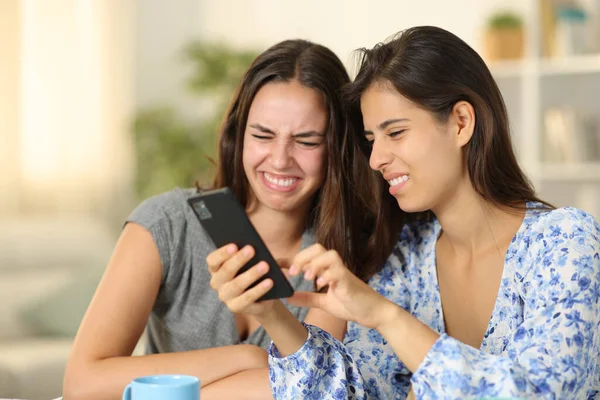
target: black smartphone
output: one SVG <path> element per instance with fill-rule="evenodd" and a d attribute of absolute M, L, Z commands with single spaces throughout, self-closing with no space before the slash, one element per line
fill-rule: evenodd
<path fill-rule="evenodd" d="M 203 227 L 210 237 L 217 249 L 233 242 L 240 249 L 247 245 L 251 245 L 255 250 L 255 256 L 241 268 L 238 274 L 247 270 L 261 261 L 266 261 L 269 265 L 269 271 L 252 285 L 251 288 L 266 278 L 272 279 L 274 285 L 259 301 L 289 297 L 293 295 L 294 290 L 250 221 L 244 209 L 228 187 L 219 189 L 203 191 L 187 200 Z"/>

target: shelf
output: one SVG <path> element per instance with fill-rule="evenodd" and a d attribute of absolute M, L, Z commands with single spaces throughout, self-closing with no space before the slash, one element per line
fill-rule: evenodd
<path fill-rule="evenodd" d="M 596 162 L 575 164 L 542 164 L 540 170 L 541 170 L 541 174 L 540 178 L 545 181 L 567 181 L 578 182 L 585 181 L 600 182 L 600 161 Z"/>
<path fill-rule="evenodd" d="M 488 66 L 491 72 L 495 79 L 504 79 L 519 78 L 523 75 L 524 67 L 525 63 L 521 60 L 512 60 L 508 61 L 498 61 L 489 63 Z"/>
<path fill-rule="evenodd" d="M 537 62 L 533 59 L 502 61 L 492 62 L 488 64 L 494 78 L 499 79 L 510 79 L 522 77 L 526 71 L 537 72 L 540 76 L 544 77 L 600 73 L 600 54 L 588 54 L 563 58 L 541 59 Z"/>
<path fill-rule="evenodd" d="M 540 75 L 545 76 L 572 75 L 595 73 L 600 73 L 600 54 L 590 54 L 586 55 L 574 56 L 565 58 L 545 59 L 540 62 Z"/>

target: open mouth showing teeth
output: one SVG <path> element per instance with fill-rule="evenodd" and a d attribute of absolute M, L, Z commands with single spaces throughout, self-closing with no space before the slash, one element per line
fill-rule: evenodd
<path fill-rule="evenodd" d="M 299 180 L 297 179 L 299 178 L 278 178 L 265 172 L 264 176 L 267 181 L 276 185 L 284 187 L 288 187 L 292 185 Z"/>
<path fill-rule="evenodd" d="M 405 176 L 401 176 L 388 181 L 391 187 L 396 186 L 409 180 L 409 176 L 407 175 L 403 175 Z"/>

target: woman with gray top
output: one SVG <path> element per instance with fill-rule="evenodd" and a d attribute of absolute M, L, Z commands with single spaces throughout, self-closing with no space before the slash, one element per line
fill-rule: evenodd
<path fill-rule="evenodd" d="M 67 400 L 98 400 L 119 398 L 128 382 L 138 376 L 168 373 L 194 375 L 201 379 L 203 400 L 219 398 L 270 398 L 266 350 L 271 340 L 253 317 L 233 313 L 219 300 L 217 292 L 210 288 L 211 277 L 205 259 L 215 248 L 186 202 L 196 191 L 192 189 L 176 189 L 144 201 L 129 217 L 104 275 L 79 329 L 65 373 L 64 394 Z M 358 141 L 356 118 L 346 114 L 340 98 L 340 90 L 350 79 L 339 59 L 328 48 L 302 40 L 289 40 L 277 44 L 258 56 L 245 75 L 226 115 L 220 136 L 218 170 L 213 187 L 230 187 L 246 210 L 253 224 L 284 271 L 300 250 L 316 242 L 336 250 L 349 266 L 383 262 L 387 256 L 384 249 L 370 249 L 368 238 L 374 225 L 375 205 L 364 200 L 372 198 L 373 179 Z M 307 310 L 282 303 L 291 317 L 319 326 L 341 340 L 347 324 L 318 309 Z M 148 336 L 147 356 L 130 357 L 145 328 Z M 297 291 L 313 290 L 312 283 L 295 276 L 290 282 Z"/>

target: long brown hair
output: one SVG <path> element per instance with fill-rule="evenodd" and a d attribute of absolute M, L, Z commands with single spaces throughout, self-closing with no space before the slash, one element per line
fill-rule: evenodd
<path fill-rule="evenodd" d="M 476 121 L 473 135 L 464 152 L 467 169 L 472 186 L 483 199 L 493 204 L 512 209 L 522 209 L 527 202 L 534 201 L 553 207 L 537 198 L 533 187 L 519 166 L 513 150 L 506 107 L 499 89 L 484 61 L 477 53 L 462 40 L 450 32 L 436 27 L 422 26 L 408 29 L 395 35 L 391 41 L 377 44 L 373 49 L 359 49 L 359 71 L 355 80 L 345 89 L 345 97 L 352 111 L 360 113 L 360 99 L 363 92 L 375 82 L 391 83 L 399 93 L 433 115 L 441 124 L 446 122 L 455 104 L 460 101 L 466 101 L 473 106 L 476 116 Z M 390 252 L 398 239 L 398 235 L 404 223 L 417 219 L 431 219 L 431 211 L 409 214 L 402 211 L 393 197 L 389 195 L 387 182 L 378 174 L 378 190 L 380 195 L 377 201 L 379 210 L 375 229 L 371 242 Z M 371 152 L 365 144 L 367 155 Z M 366 272 L 371 275 L 375 270 Z"/>
<path fill-rule="evenodd" d="M 383 263 L 387 256 L 375 258 L 361 251 L 361 243 L 373 229 L 375 217 L 374 209 L 368 204 L 372 197 L 372 189 L 375 181 L 368 167 L 368 160 L 359 147 L 359 135 L 355 132 L 359 125 L 359 119 L 348 116 L 341 98 L 342 88 L 350 82 L 347 72 L 338 57 L 326 47 L 304 40 L 287 40 L 272 46 L 257 57 L 244 76 L 225 117 L 219 139 L 217 171 L 213 186 L 217 188 L 229 186 L 244 207 L 248 207 L 250 188 L 242 163 L 244 133 L 251 104 L 260 88 L 270 82 L 285 82 L 296 81 L 303 86 L 316 90 L 323 96 L 328 115 L 328 125 L 325 140 L 327 151 L 325 182 L 315 195 L 307 227 L 314 229 L 316 240 L 326 248 L 336 250 L 352 271 L 358 271 L 364 260 Z"/>

